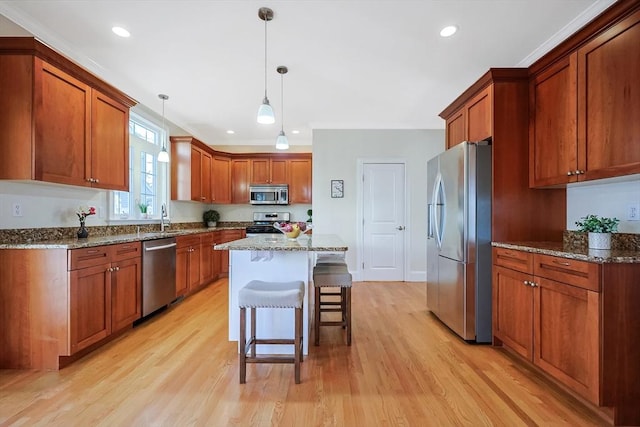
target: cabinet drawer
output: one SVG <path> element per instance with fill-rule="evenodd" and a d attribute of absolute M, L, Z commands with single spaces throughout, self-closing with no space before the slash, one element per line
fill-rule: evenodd
<path fill-rule="evenodd" d="M 112 253 L 113 257 L 113 261 L 119 261 L 132 258 L 139 257 L 141 256 L 141 242 L 131 242 L 129 243 L 125 243 L 113 245 Z"/>
<path fill-rule="evenodd" d="M 200 235 L 191 235 L 189 236 L 178 236 L 176 239 L 177 248 L 190 247 L 195 246 L 199 246 L 200 244 Z"/>
<path fill-rule="evenodd" d="M 535 276 L 543 277 L 593 291 L 600 292 L 600 264 L 540 254 L 534 254 L 534 272 Z"/>
<path fill-rule="evenodd" d="M 501 266 L 518 271 L 531 274 L 533 271 L 533 254 L 526 252 L 503 248 L 493 248 L 493 264 Z"/>
<path fill-rule="evenodd" d="M 68 251 L 68 270 L 70 271 L 100 265 L 111 261 L 111 246 L 100 246 L 88 248 L 74 249 Z"/>

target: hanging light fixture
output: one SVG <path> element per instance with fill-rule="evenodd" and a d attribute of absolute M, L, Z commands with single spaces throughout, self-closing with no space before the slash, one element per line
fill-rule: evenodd
<path fill-rule="evenodd" d="M 271 124 L 275 123 L 275 118 L 274 113 L 267 96 L 267 22 L 273 19 L 274 14 L 270 8 L 263 7 L 259 9 L 258 15 L 260 19 L 264 21 L 265 25 L 265 52 L 264 67 L 265 89 L 265 93 L 263 101 L 258 110 L 257 118 L 257 122 L 263 124 Z"/>
<path fill-rule="evenodd" d="M 284 108 L 283 85 L 283 77 L 288 71 L 287 66 L 277 66 L 277 71 L 281 76 L 281 130 L 277 138 L 276 143 L 276 149 L 284 150 L 289 149 L 289 143 L 284 131 L 284 116 L 283 112 Z"/>
<path fill-rule="evenodd" d="M 162 150 L 158 155 L 157 162 L 168 163 L 169 161 L 169 155 L 166 148 L 166 137 L 163 133 L 163 137 Z M 165 132 L 165 101 L 169 99 L 169 96 L 164 94 L 159 94 L 158 96 L 162 101 L 162 128 Z"/>

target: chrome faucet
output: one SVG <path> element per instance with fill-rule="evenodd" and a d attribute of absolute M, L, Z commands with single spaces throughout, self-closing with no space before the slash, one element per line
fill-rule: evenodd
<path fill-rule="evenodd" d="M 161 206 L 161 232 L 165 232 L 165 227 L 169 227 L 171 223 L 170 219 L 168 219 L 168 215 L 167 211 L 166 204 L 163 203 Z M 166 224 L 165 221 L 165 217 L 166 219 Z"/>

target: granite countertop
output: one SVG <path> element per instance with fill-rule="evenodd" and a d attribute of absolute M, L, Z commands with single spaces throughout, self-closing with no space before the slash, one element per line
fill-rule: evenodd
<path fill-rule="evenodd" d="M 20 243 L 0 243 L 0 249 L 73 249 L 100 246 L 113 244 L 152 240 L 171 237 L 203 233 L 222 230 L 233 230 L 240 229 L 244 230 L 244 227 L 220 227 L 204 228 L 198 228 L 173 230 L 162 232 L 152 232 L 125 234 L 118 234 L 114 235 L 90 237 L 83 239 L 73 238 L 48 240 Z"/>
<path fill-rule="evenodd" d="M 602 250 L 574 247 L 558 242 L 492 242 L 492 246 L 497 247 L 547 255 L 598 263 L 640 263 L 640 251 L 615 249 L 611 250 Z"/>
<path fill-rule="evenodd" d="M 261 236 L 246 238 L 226 243 L 215 245 L 213 249 L 220 250 L 245 250 L 266 251 L 270 250 L 277 251 L 345 251 L 349 249 L 341 238 L 336 235 L 330 234 L 313 234 L 308 236 L 304 235 L 294 240 L 289 240 L 283 235 L 275 238 Z"/>

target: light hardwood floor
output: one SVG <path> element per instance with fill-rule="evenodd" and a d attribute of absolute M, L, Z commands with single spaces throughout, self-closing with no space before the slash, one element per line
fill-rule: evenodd
<path fill-rule="evenodd" d="M 238 384 L 237 344 L 227 341 L 227 281 L 222 279 L 59 372 L 0 371 L 0 425 L 51 426 L 435 426 L 605 425 L 602 419 L 503 351 L 486 345 L 468 345 L 455 336 L 426 310 L 424 283 L 361 282 L 353 285 L 353 345 L 346 347 L 339 327 L 324 327 L 321 331 L 321 346 L 312 347 L 302 366 L 302 384 L 294 384 L 293 365 L 248 365 L 246 385 Z"/>

